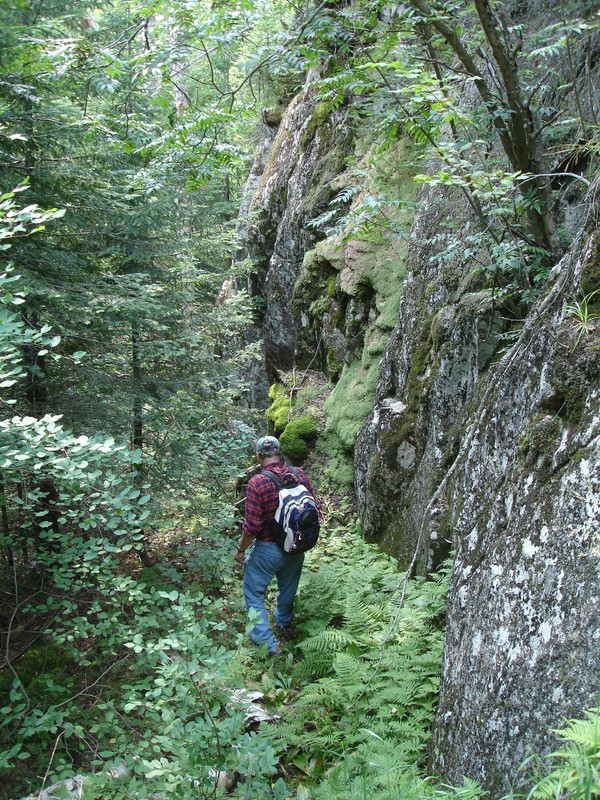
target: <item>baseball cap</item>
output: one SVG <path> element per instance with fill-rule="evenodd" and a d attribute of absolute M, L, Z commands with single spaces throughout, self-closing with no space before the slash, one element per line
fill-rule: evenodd
<path fill-rule="evenodd" d="M 256 443 L 256 453 L 263 455 L 268 455 L 282 452 L 281 451 L 281 446 L 279 440 L 273 436 L 265 436 L 258 439 Z"/>

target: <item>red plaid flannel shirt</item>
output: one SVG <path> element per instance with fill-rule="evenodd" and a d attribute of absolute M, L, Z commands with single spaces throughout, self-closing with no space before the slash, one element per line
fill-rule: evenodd
<path fill-rule="evenodd" d="M 272 480 L 261 472 L 251 478 L 248 484 L 245 502 L 245 519 L 243 525 L 243 529 L 245 533 L 262 541 L 275 541 L 270 532 L 270 527 L 277 509 L 279 492 Z M 276 462 L 264 468 L 281 476 L 286 472 L 291 472 L 291 468 L 280 462 Z M 317 500 L 307 474 L 300 468 L 296 468 L 299 480 Z"/>

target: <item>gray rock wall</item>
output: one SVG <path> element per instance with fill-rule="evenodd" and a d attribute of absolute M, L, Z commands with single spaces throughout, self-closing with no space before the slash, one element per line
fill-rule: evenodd
<path fill-rule="evenodd" d="M 276 135 L 263 134 L 257 157 L 246 190 L 238 228 L 242 244 L 237 259 L 250 258 L 254 266 L 246 287 L 257 304 L 257 321 L 253 331 L 253 337 L 262 339 L 264 361 L 256 377 L 253 401 L 258 405 L 265 405 L 268 385 L 277 379 L 279 370 L 289 370 L 296 364 L 302 367 L 302 359 L 297 359 L 298 352 L 315 352 L 319 340 L 311 326 L 297 328 L 292 316 L 292 297 L 305 255 L 321 237 L 308 223 L 324 212 L 333 196 L 332 180 L 343 170 L 351 135 L 345 124 L 344 110 L 331 113 L 315 101 L 313 83 L 319 77 L 312 73 L 308 77 L 305 89 L 291 101 L 276 128 L 271 126 Z"/>
<path fill-rule="evenodd" d="M 600 682 L 600 428 L 600 331 L 594 322 L 577 342 L 580 331 L 568 307 L 582 281 L 598 280 L 600 231 L 585 233 L 556 269 L 553 285 L 527 321 L 520 339 L 490 371 L 475 409 L 468 417 L 466 436 L 442 489 L 455 517 L 456 558 L 449 597 L 440 704 L 435 729 L 433 769 L 455 783 L 464 774 L 481 781 L 495 794 L 505 790 L 520 763 L 533 752 L 543 752 L 557 745 L 551 734 L 567 718 L 596 704 Z"/>
<path fill-rule="evenodd" d="M 427 513 L 427 535 L 421 537 L 418 560 L 421 571 L 433 566 L 449 554 L 452 522 L 450 512 L 443 502 L 437 504 L 433 514 L 426 510 L 430 499 L 456 453 L 462 436 L 461 421 L 464 408 L 473 397 L 481 372 L 486 369 L 499 343 L 498 336 L 501 326 L 489 297 L 481 292 L 471 263 L 461 258 L 440 265 L 434 258 L 442 245 L 432 240 L 441 220 L 453 218 L 457 235 L 469 233 L 472 226 L 470 212 L 458 192 L 424 189 L 419 196 L 420 207 L 411 231 L 407 264 L 408 272 L 404 281 L 398 324 L 387 344 L 380 366 L 373 414 L 359 433 L 355 449 L 356 487 L 365 533 L 380 542 L 386 551 L 395 554 L 406 566 L 410 563 Z"/>
<path fill-rule="evenodd" d="M 558 224 L 574 236 L 574 245 L 554 269 L 542 295 L 519 326 L 504 319 L 474 276 L 477 256 L 436 261 L 436 241 L 450 220 L 454 235 L 465 243 L 474 226 L 469 210 L 458 195 L 440 188 L 423 190 L 412 230 L 398 323 L 386 347 L 380 366 L 373 413 L 360 430 L 355 448 L 356 488 L 365 532 L 410 568 L 425 573 L 453 548 L 456 553 L 447 607 L 447 625 L 439 708 L 435 724 L 431 771 L 456 785 L 466 776 L 482 783 L 493 799 L 506 793 L 528 754 L 549 752 L 559 746 L 552 732 L 599 701 L 600 676 L 600 323 L 600 260 L 598 180 L 585 190 L 582 182 L 565 179 L 553 210 Z M 576 306 L 589 297 L 593 315 L 584 326 Z M 555 86 L 549 103 L 570 102 Z M 519 12 L 539 13 L 541 4 L 535 3 Z M 546 168 L 562 172 L 565 164 L 556 162 Z"/>
<path fill-rule="evenodd" d="M 522 761 L 533 752 L 544 753 L 556 746 L 551 733 L 567 718 L 596 703 L 600 684 L 600 367 L 600 325 L 592 319 L 583 330 L 573 310 L 577 297 L 600 288 L 600 233 L 592 216 L 582 219 L 576 243 L 553 272 L 547 290 L 524 323 L 518 339 L 507 349 L 502 324 L 488 298 L 478 291 L 468 265 L 436 267 L 429 247 L 417 246 L 436 225 L 436 213 L 448 203 L 457 215 L 456 197 L 422 194 L 423 210 L 415 220 L 399 321 L 381 361 L 374 413 L 360 431 L 355 452 L 358 494 L 365 530 L 406 563 L 424 572 L 447 552 L 444 543 L 457 549 L 449 596 L 440 704 L 435 726 L 432 771 L 457 784 L 464 775 L 481 782 L 495 797 L 507 790 Z M 458 224 L 468 230 L 469 216 L 464 208 Z"/>

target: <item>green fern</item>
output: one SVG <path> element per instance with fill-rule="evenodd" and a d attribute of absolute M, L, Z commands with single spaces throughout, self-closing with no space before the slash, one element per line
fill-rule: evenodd
<path fill-rule="evenodd" d="M 345 689 L 348 701 L 353 699 L 353 695 L 362 689 L 368 677 L 367 671 L 357 654 L 345 652 L 347 653 L 337 653 L 334 659 L 333 668 L 336 674 L 337 679 Z"/>
<path fill-rule="evenodd" d="M 356 640 L 350 631 L 342 629 L 325 629 L 315 636 L 303 641 L 300 646 L 303 652 L 306 653 L 313 651 L 324 653 L 334 654 L 349 645 L 356 644 Z"/>
<path fill-rule="evenodd" d="M 395 561 L 379 553 L 375 547 L 347 534 L 344 541 L 327 542 L 328 553 L 317 571 L 306 572 L 298 598 L 297 617 L 308 635 L 297 648 L 302 657 L 294 675 L 295 681 L 305 684 L 273 736 L 288 748 L 291 758 L 310 741 L 311 757 L 323 763 L 326 773 L 318 787 L 310 787 L 313 798 L 351 798 L 356 796 L 373 798 L 372 789 L 376 787 L 378 800 L 401 797 L 404 784 L 413 782 L 415 765 L 425 764 L 437 702 L 443 642 L 443 621 L 450 563 L 429 579 L 410 580 L 406 587 L 403 608 L 398 615 L 405 580 Z"/>
<path fill-rule="evenodd" d="M 600 796 L 600 705 L 595 709 L 586 711 L 584 719 L 569 721 L 564 729 L 557 732 L 559 737 L 568 741 L 568 746 L 552 754 L 551 758 L 554 767 L 550 773 L 537 782 L 528 796 L 528 800 L 543 800 L 568 795 L 571 800 L 582 798 L 586 800 L 598 800 Z"/>

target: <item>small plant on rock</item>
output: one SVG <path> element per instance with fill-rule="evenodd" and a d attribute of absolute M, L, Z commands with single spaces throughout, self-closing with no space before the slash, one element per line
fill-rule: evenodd
<path fill-rule="evenodd" d="M 600 288 L 571 303 L 566 305 L 565 310 L 569 317 L 575 320 L 577 333 L 575 342 L 571 350 L 572 353 L 577 347 L 583 335 L 587 335 L 596 328 L 597 321 L 600 317 L 597 311 L 592 309 L 594 296 L 600 294 Z"/>

